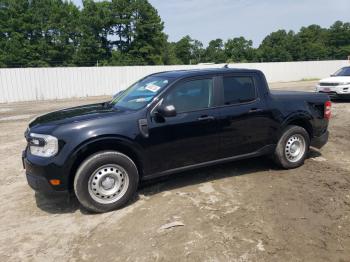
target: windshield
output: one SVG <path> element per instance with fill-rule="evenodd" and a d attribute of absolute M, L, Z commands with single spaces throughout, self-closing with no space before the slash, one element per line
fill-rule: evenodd
<path fill-rule="evenodd" d="M 148 104 L 158 94 L 172 81 L 170 78 L 161 77 L 157 76 L 149 76 L 139 81 L 130 87 L 126 90 L 117 95 L 111 102 L 114 107 L 119 108 L 131 110 L 136 110 L 140 109 Z"/>
<path fill-rule="evenodd" d="M 350 76 L 350 67 L 345 67 L 337 71 L 334 75 L 335 76 Z"/>

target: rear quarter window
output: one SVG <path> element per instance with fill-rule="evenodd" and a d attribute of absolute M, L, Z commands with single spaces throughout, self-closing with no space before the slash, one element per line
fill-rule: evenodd
<path fill-rule="evenodd" d="M 227 105 L 247 102 L 252 101 L 254 101 L 257 97 L 256 87 L 255 86 L 253 77 L 245 76 L 228 76 L 223 78 L 224 100 L 224 104 Z"/>

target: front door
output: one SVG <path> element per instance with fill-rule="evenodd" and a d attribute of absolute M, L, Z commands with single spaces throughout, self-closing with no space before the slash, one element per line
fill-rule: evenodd
<path fill-rule="evenodd" d="M 218 123 L 219 109 L 212 108 L 214 103 L 214 78 L 197 79 L 185 80 L 172 87 L 163 98 L 162 106 L 173 105 L 177 113 L 175 117 L 166 117 L 161 121 L 157 121 L 153 116 L 149 124 L 149 135 L 146 148 L 149 163 L 147 166 L 146 174 L 153 174 L 182 167 L 188 166 L 216 159 L 219 146 Z"/>

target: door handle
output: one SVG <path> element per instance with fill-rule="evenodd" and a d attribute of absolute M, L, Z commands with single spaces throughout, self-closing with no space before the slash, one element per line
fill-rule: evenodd
<path fill-rule="evenodd" d="M 210 121 L 215 120 L 215 117 L 213 116 L 202 116 L 197 119 L 199 121 Z"/>
<path fill-rule="evenodd" d="M 253 108 L 249 110 L 249 113 L 254 113 L 261 112 L 264 110 L 257 108 Z"/>

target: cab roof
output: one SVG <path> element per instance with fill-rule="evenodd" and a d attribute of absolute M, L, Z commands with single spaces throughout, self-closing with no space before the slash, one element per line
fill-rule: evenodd
<path fill-rule="evenodd" d="M 182 70 L 166 71 L 153 74 L 153 76 L 167 77 L 170 78 L 177 78 L 192 77 L 208 75 L 222 74 L 239 73 L 255 73 L 260 72 L 259 70 L 251 69 L 241 69 L 235 68 L 237 69 L 231 68 L 211 68 L 209 69 L 200 69 Z"/>

